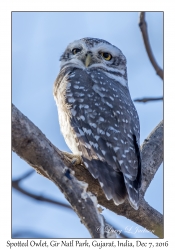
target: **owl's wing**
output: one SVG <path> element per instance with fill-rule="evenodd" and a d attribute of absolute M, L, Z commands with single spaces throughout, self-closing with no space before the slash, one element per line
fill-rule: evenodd
<path fill-rule="evenodd" d="M 105 141 L 92 131 L 90 125 L 83 121 L 79 121 L 77 125 L 77 119 L 72 116 L 71 123 L 75 133 L 76 139 L 77 144 L 80 152 L 82 152 L 82 158 L 85 165 L 88 169 L 94 178 L 98 179 L 103 190 L 108 200 L 113 199 L 117 205 L 123 203 L 127 195 L 123 176 L 121 172 L 117 170 L 117 167 L 113 168 L 105 158 L 99 145 L 98 147 L 99 139 L 103 144 Z"/>
<path fill-rule="evenodd" d="M 103 74 L 98 81 L 98 72 L 93 72 L 93 78 L 84 71 L 76 69 L 71 75 L 68 80 L 70 84 L 69 88 L 67 91 L 67 101 L 71 106 L 72 117 L 71 120 L 71 124 L 75 134 L 78 147 L 81 152 L 85 164 L 94 177 L 98 179 L 108 199 L 113 198 L 117 205 L 118 204 L 122 203 L 128 193 L 130 203 L 136 210 L 138 206 L 139 193 L 138 190 L 140 186 L 141 170 L 140 152 L 138 143 L 139 139 L 139 123 L 137 113 L 129 95 L 129 91 L 119 83 L 117 83 L 108 78 Z"/>

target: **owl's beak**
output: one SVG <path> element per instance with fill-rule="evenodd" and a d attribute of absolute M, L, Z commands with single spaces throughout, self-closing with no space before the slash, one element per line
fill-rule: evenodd
<path fill-rule="evenodd" d="M 86 55 L 85 62 L 85 66 L 88 67 L 90 65 L 92 56 L 91 53 L 87 53 Z"/>

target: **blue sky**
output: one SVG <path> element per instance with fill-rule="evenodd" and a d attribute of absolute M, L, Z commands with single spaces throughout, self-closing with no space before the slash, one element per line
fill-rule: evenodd
<path fill-rule="evenodd" d="M 13 12 L 12 17 L 12 101 L 20 111 L 30 119 L 35 125 L 39 127 L 49 140 L 61 150 L 69 151 L 60 132 L 56 105 L 53 96 L 53 84 L 59 72 L 59 58 L 69 43 L 77 39 L 85 37 L 96 37 L 106 40 L 121 49 L 127 59 L 128 77 L 128 83 L 132 99 L 148 96 L 153 97 L 160 97 L 163 93 L 163 85 L 162 81 L 156 74 L 149 60 L 145 50 L 140 30 L 138 26 L 138 12 Z M 14 231 L 23 230 L 29 230 L 38 231 L 50 237 L 76 237 L 78 238 L 89 237 L 89 233 L 80 221 L 76 214 L 70 212 L 45 203 L 39 203 L 20 195 L 15 191 L 12 192 L 12 228 Z M 140 118 L 141 130 L 141 144 L 163 117 L 163 102 L 151 102 L 147 104 L 135 103 Z M 160 66 L 163 67 L 163 14 L 159 12 L 146 13 L 146 18 L 148 25 L 148 29 L 151 45 L 156 59 Z M 34 174 L 21 184 L 29 191 L 62 201 L 67 202 L 62 194 L 54 184 L 38 174 Z M 163 211 L 163 172 L 162 167 L 160 167 L 147 192 L 145 197 L 149 204 L 162 213 Z M 12 172 L 13 178 L 17 178 L 32 168 L 26 163 L 13 153 Z M 106 218 L 114 224 L 118 225 L 123 229 L 128 226 L 136 227 L 132 222 L 105 209 L 103 213 Z M 155 237 L 151 234 L 145 234 L 141 233 L 130 237 Z"/>

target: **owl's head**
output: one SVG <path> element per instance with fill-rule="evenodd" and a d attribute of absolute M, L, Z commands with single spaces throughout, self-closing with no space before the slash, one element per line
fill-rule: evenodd
<path fill-rule="evenodd" d="M 60 59 L 61 63 L 61 68 L 70 66 L 80 68 L 84 70 L 88 70 L 95 69 L 101 70 L 106 73 L 109 77 L 114 79 L 116 75 L 121 76 L 127 81 L 126 64 L 126 59 L 120 49 L 106 41 L 101 39 L 93 38 L 83 38 L 73 42 L 69 44 Z"/>

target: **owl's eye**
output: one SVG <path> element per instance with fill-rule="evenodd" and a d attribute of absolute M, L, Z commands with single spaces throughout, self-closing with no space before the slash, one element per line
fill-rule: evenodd
<path fill-rule="evenodd" d="M 72 52 L 74 55 L 81 51 L 82 50 L 78 48 L 74 48 L 73 50 L 72 48 Z"/>
<path fill-rule="evenodd" d="M 112 59 L 112 55 L 110 53 L 106 52 L 101 52 L 102 57 L 106 60 L 109 61 Z"/>

